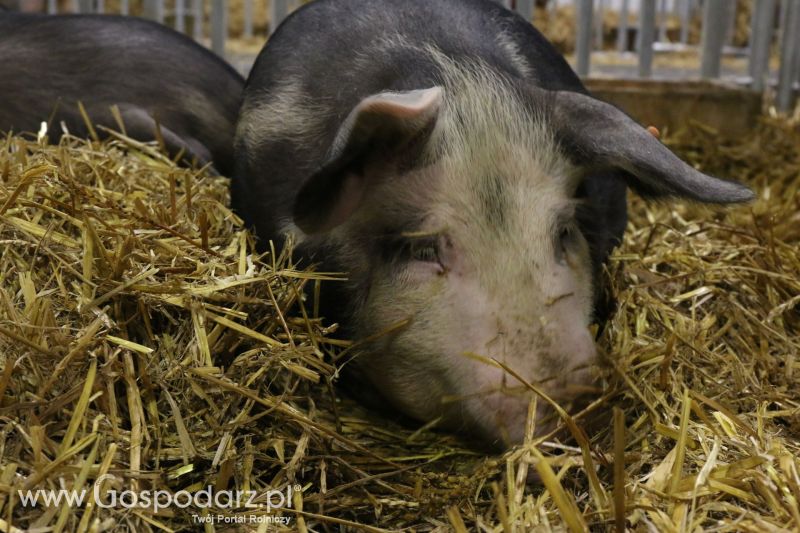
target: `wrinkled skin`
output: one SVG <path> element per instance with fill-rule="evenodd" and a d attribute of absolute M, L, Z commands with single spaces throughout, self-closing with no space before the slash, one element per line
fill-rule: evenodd
<path fill-rule="evenodd" d="M 422 421 L 438 420 L 440 426 L 479 436 L 489 445 L 500 447 L 522 441 L 532 391 L 503 369 L 503 364 L 565 407 L 596 390 L 597 353 L 587 326 L 602 317 L 602 288 L 598 273 L 624 231 L 626 185 L 647 196 L 674 196 L 719 203 L 747 201 L 752 193 L 740 185 L 706 176 L 689 167 L 620 111 L 589 96 L 567 64 L 530 24 L 488 0 L 320 0 L 298 11 L 281 26 L 260 55 L 248 81 L 237 130 L 233 205 L 264 241 L 294 238 L 298 254 L 330 271 L 345 271 L 349 281 L 327 286 L 322 310 L 360 344 L 356 358 L 345 367 L 353 390 L 374 391 L 400 412 Z M 536 435 L 549 430 L 555 422 L 545 401 L 538 401 Z"/>

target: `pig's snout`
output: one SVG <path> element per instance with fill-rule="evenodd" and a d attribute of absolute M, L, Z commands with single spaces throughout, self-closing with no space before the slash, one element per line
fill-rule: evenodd
<path fill-rule="evenodd" d="M 593 384 L 596 379 L 594 370 L 597 360 L 597 349 L 593 338 L 588 328 L 577 328 L 570 330 L 561 330 L 550 335 L 554 340 L 554 347 L 558 357 L 562 358 L 564 363 L 561 371 L 556 367 L 555 385 L 551 387 L 553 391 L 553 398 L 568 401 L 574 397 L 584 395 L 594 390 Z"/>
<path fill-rule="evenodd" d="M 500 449 L 524 442 L 529 407 L 538 390 L 570 414 L 586 405 L 599 391 L 597 380 L 597 350 L 589 328 L 558 329 L 554 325 L 541 332 L 544 342 L 531 344 L 521 358 L 507 359 L 503 363 L 514 373 L 501 369 L 478 369 L 488 387 L 483 389 L 488 393 L 484 395 L 477 405 L 468 406 L 466 411 L 473 411 L 473 416 L 481 429 L 480 433 L 490 446 Z M 537 397 L 533 436 L 540 436 L 553 430 L 559 424 L 559 415 L 545 398 Z M 527 383 L 522 383 L 514 374 Z"/>

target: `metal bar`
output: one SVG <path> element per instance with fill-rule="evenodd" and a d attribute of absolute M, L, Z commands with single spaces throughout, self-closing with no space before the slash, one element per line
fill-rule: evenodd
<path fill-rule="evenodd" d="M 162 23 L 164 22 L 164 4 L 163 0 L 144 0 L 144 7 L 143 11 L 144 17 Z"/>
<path fill-rule="evenodd" d="M 618 52 L 621 53 L 628 51 L 629 15 L 630 9 L 629 0 L 622 0 L 620 11 L 618 28 L 617 45 Z"/>
<path fill-rule="evenodd" d="M 253 0 L 244 0 L 244 20 L 243 37 L 248 39 L 253 37 Z"/>
<path fill-rule="evenodd" d="M 595 50 L 603 50 L 604 24 L 604 15 L 606 0 L 597 0 L 596 9 L 594 15 L 594 26 Z"/>
<path fill-rule="evenodd" d="M 227 17 L 226 0 L 212 0 L 211 21 L 212 26 L 211 31 L 212 50 L 221 57 L 225 57 L 225 47 L 227 36 Z"/>
<path fill-rule="evenodd" d="M 128 15 L 129 13 L 129 0 L 121 0 L 120 3 L 120 14 L 124 15 Z"/>
<path fill-rule="evenodd" d="M 578 14 L 577 25 L 576 48 L 576 71 L 579 76 L 587 76 L 590 68 L 592 22 L 593 8 L 593 0 L 578 0 Z"/>
<path fill-rule="evenodd" d="M 778 38 L 781 42 L 785 33 L 788 20 L 787 13 L 790 0 L 781 0 L 779 12 L 779 22 L 778 24 L 779 32 Z"/>
<path fill-rule="evenodd" d="M 533 20 L 534 12 L 534 0 L 517 0 L 516 5 L 516 9 L 517 13 L 521 16 L 527 21 L 531 22 Z"/>
<path fill-rule="evenodd" d="M 175 22 L 174 26 L 177 31 L 182 33 L 185 32 L 185 15 L 186 11 L 185 0 L 175 0 L 174 12 Z"/>
<path fill-rule="evenodd" d="M 658 15 L 658 25 L 659 29 L 658 36 L 658 42 L 668 42 L 668 31 L 669 13 L 667 5 L 667 0 L 660 0 L 659 4 Z"/>
<path fill-rule="evenodd" d="M 96 9 L 96 13 L 101 14 L 105 13 L 105 0 L 96 0 L 95 9 Z"/>
<path fill-rule="evenodd" d="M 702 50 L 701 69 L 701 77 L 706 78 L 718 78 L 721 71 L 721 62 L 723 41 L 725 36 L 725 26 L 719 22 L 725 20 L 725 15 L 726 11 L 725 4 L 728 0 L 705 0 L 703 11 L 703 21 L 701 45 Z"/>
<path fill-rule="evenodd" d="M 692 0 L 681 0 L 680 17 L 680 42 L 683 44 L 687 44 L 689 35 L 692 7 Z"/>
<path fill-rule="evenodd" d="M 786 24 L 781 43 L 781 62 L 778 77 L 778 85 L 776 103 L 779 110 L 785 112 L 791 111 L 793 105 L 794 81 L 796 77 L 795 67 L 799 62 L 796 55 L 800 53 L 800 1 L 787 2 Z"/>
<path fill-rule="evenodd" d="M 795 48 L 795 65 L 794 69 L 795 73 L 794 81 L 796 85 L 800 88 L 800 52 L 796 51 L 800 48 L 800 31 L 795 36 L 796 45 Z"/>
<path fill-rule="evenodd" d="M 764 89 L 765 77 L 768 73 L 770 50 L 774 31 L 776 0 L 756 0 L 752 21 L 750 43 L 749 74 L 752 80 L 752 89 L 759 92 Z"/>
<path fill-rule="evenodd" d="M 78 0 L 78 12 L 83 13 L 91 13 L 93 10 L 93 0 Z"/>
<path fill-rule="evenodd" d="M 640 42 L 638 72 L 639 76 L 643 78 L 648 78 L 652 76 L 653 52 L 653 44 L 655 39 L 656 11 L 656 0 L 642 0 L 640 8 Z"/>
<path fill-rule="evenodd" d="M 203 23 L 204 19 L 203 14 L 203 0 L 193 0 L 192 10 L 193 30 L 193 37 L 197 42 L 202 38 L 203 32 Z"/>
<path fill-rule="evenodd" d="M 736 23 L 737 1 L 725 2 L 725 18 L 723 19 L 725 22 L 725 38 L 723 42 L 731 47 L 734 41 L 736 29 Z"/>
<path fill-rule="evenodd" d="M 270 20 L 269 29 L 270 33 L 274 32 L 280 24 L 288 15 L 288 0 L 271 0 L 270 5 Z"/>
<path fill-rule="evenodd" d="M 47 13 L 50 14 L 56 14 L 58 11 L 57 3 L 56 0 L 48 0 L 47 5 Z"/>

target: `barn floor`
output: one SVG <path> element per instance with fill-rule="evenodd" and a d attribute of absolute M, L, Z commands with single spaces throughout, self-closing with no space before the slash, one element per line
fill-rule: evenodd
<path fill-rule="evenodd" d="M 599 341 L 608 363 L 605 395 L 592 407 L 613 415 L 613 423 L 587 438 L 579 429 L 575 441 L 536 440 L 500 456 L 485 457 L 451 435 L 389 421 L 358 406 L 331 386 L 337 363 L 347 360 L 352 345 L 335 338 L 335 327 L 315 317 L 313 300 L 297 305 L 303 287 L 337 276 L 296 269 L 286 254 L 259 256 L 227 206 L 226 180 L 175 167 L 153 148 L 122 138 L 102 144 L 68 140 L 56 147 L 12 137 L 0 139 L 0 473 L 0 532 L 40 527 L 47 531 L 497 531 L 602 530 L 627 526 L 636 531 L 786 531 L 800 527 L 800 121 L 766 117 L 752 136 L 736 142 L 697 124 L 667 140 L 676 151 L 704 171 L 745 181 L 759 192 L 753 205 L 723 209 L 671 204 L 650 205 L 631 197 L 631 221 L 623 247 L 615 254 L 609 271 L 620 307 Z M 209 507 L 203 497 L 187 508 L 122 505 L 146 491 L 164 490 L 163 499 L 210 488 L 214 491 L 257 491 L 256 509 L 221 498 Z M 96 490 L 101 498 L 78 505 L 25 505 L 20 498 L 37 489 Z M 542 483 L 525 484 L 534 470 Z M 567 425 L 584 427 L 580 415 Z"/>

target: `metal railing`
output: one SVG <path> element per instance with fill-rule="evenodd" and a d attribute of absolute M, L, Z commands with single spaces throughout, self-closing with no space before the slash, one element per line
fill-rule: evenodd
<path fill-rule="evenodd" d="M 575 69 L 581 77 L 592 76 L 592 55 L 603 46 L 603 14 L 611 10 L 618 14 L 616 52 L 622 54 L 636 53 L 638 63 L 634 75 L 641 78 L 659 77 L 658 69 L 654 70 L 654 58 L 657 52 L 673 47 L 696 52 L 699 58 L 699 71 L 684 73 L 687 78 L 718 79 L 723 75 L 723 59 L 726 53 L 734 52 L 748 56 L 748 68 L 733 80 L 758 92 L 773 84 L 776 92 L 776 106 L 785 112 L 793 108 L 800 83 L 800 0 L 754 0 L 747 46 L 741 49 L 731 48 L 737 5 L 736 0 L 549 0 L 547 9 L 552 13 L 563 7 L 572 5 L 575 15 Z M 193 38 L 208 42 L 216 53 L 224 56 L 229 37 L 228 20 L 230 6 L 227 0 L 115 0 L 115 13 L 130 14 L 133 8 L 141 15 L 163 23 L 168 20 L 177 31 L 185 32 L 190 19 Z M 241 0 L 243 25 L 240 37 L 249 38 L 256 36 L 254 24 L 256 10 L 265 11 L 267 24 L 262 36 L 266 38 L 290 12 L 301 4 L 302 0 Z M 72 0 L 66 3 L 69 10 L 81 12 L 107 12 L 113 0 Z M 495 0 L 535 23 L 535 0 Z M 689 43 L 692 25 L 697 18 L 701 18 L 699 43 Z M 53 14 L 64 8 L 65 0 L 47 0 L 47 11 Z M 677 38 L 671 42 L 667 26 L 669 20 L 678 20 Z M 773 46 L 777 52 L 778 69 L 770 69 Z M 628 51 L 631 33 L 635 33 L 635 50 Z M 203 35 L 206 27 L 210 35 Z"/>
<path fill-rule="evenodd" d="M 637 36 L 638 75 L 646 79 L 653 75 L 652 67 L 655 47 L 666 42 L 666 21 L 671 11 L 680 13 L 680 43 L 686 46 L 693 12 L 702 9 L 699 78 L 716 79 L 721 77 L 723 54 L 732 37 L 737 6 L 734 0 L 706 0 L 701 4 L 696 0 L 661 0 L 657 9 L 656 0 L 639 0 Z M 749 56 L 748 70 L 741 82 L 758 91 L 764 90 L 770 74 L 770 50 L 773 43 L 778 45 L 779 64 L 776 87 L 776 103 L 779 110 L 787 111 L 792 108 L 800 82 L 800 0 L 754 0 L 747 48 L 742 51 Z M 602 0 L 575 0 L 578 5 L 577 15 L 576 70 L 580 76 L 589 76 L 592 41 L 588 34 L 591 30 L 593 17 L 602 17 L 606 2 Z M 624 52 L 631 1 L 620 0 L 618 38 L 618 51 Z M 660 19 L 660 31 L 655 31 Z M 776 12 L 780 15 L 776 26 Z"/>

